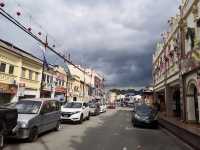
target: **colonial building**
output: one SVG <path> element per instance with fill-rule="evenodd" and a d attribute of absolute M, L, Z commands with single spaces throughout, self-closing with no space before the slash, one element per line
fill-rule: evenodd
<path fill-rule="evenodd" d="M 93 70 L 89 69 L 85 69 L 80 66 L 75 66 L 64 63 L 62 65 L 63 67 L 57 65 L 53 65 L 49 64 L 43 68 L 43 61 L 27 52 L 5 41 L 0 40 L 0 103 L 5 103 L 13 101 L 17 101 L 24 98 L 36 98 L 40 97 L 47 98 L 55 98 L 62 101 L 69 100 L 79 100 L 88 101 L 94 99 L 102 99 L 104 94 L 103 85 L 103 78 Z"/>
<path fill-rule="evenodd" d="M 200 4 L 199 0 L 183 0 L 180 8 L 180 12 L 178 16 L 173 17 L 168 21 L 169 25 L 169 29 L 167 33 L 162 34 L 163 41 L 157 44 L 156 50 L 153 56 L 153 71 L 154 91 L 154 95 L 158 102 L 160 103 L 161 109 L 167 117 L 174 117 L 189 123 L 200 123 L 200 86 L 200 21 Z"/>
<path fill-rule="evenodd" d="M 183 0 L 182 8 L 181 12 L 183 21 L 182 20 L 183 32 L 183 42 L 182 40 L 183 47 L 182 56 L 181 67 L 181 71 L 184 88 L 183 90 L 184 92 L 183 99 L 185 103 L 185 119 L 189 122 L 193 122 L 200 123 L 200 70 L 200 19 L 200 4 L 199 0 L 190 0 L 189 2 L 185 0 L 184 2 Z"/>
<path fill-rule="evenodd" d="M 95 70 L 87 68 L 86 71 L 89 75 L 91 78 L 90 84 L 92 89 L 91 90 L 92 97 L 95 99 L 105 99 L 105 95 L 104 82 L 104 77 L 95 71 Z"/>
<path fill-rule="evenodd" d="M 181 48 L 180 50 L 180 30 L 179 26 L 180 16 L 178 15 L 175 17 L 173 17 L 168 21 L 169 25 L 169 31 L 162 34 L 162 42 L 158 42 L 156 47 L 156 51 L 153 56 L 153 72 L 154 90 L 156 98 L 159 102 L 161 106 L 161 111 L 165 112 L 167 116 L 168 115 L 173 116 L 180 117 L 181 113 L 180 92 L 180 73 L 180 62 L 179 60 Z"/>
<path fill-rule="evenodd" d="M 42 63 L 39 59 L 28 53 L 16 47 L 10 43 L 6 42 L 7 41 L 0 40 L 0 92 L 1 94 L 0 103 L 10 102 L 11 101 L 15 101 L 21 98 L 32 97 L 39 97 L 40 95 L 40 86 L 42 67 Z"/>
<path fill-rule="evenodd" d="M 12 48 L 10 44 L 5 42 L 5 41 L 0 40 L 0 104 L 10 102 L 11 99 L 16 95 L 17 91 L 17 83 L 19 83 L 20 78 L 19 73 L 20 75 L 20 67 L 22 64 L 20 56 L 12 52 L 10 52 L 11 47 Z"/>
<path fill-rule="evenodd" d="M 48 68 L 44 68 L 43 75 L 41 91 L 41 97 L 46 98 L 54 98 L 55 94 L 55 76 L 54 67 L 53 65 L 49 65 Z"/>
<path fill-rule="evenodd" d="M 94 70 L 87 68 L 86 69 L 80 66 L 75 67 L 71 65 L 68 65 L 70 77 L 69 78 L 69 88 L 70 86 L 69 93 L 69 100 L 75 100 L 77 99 L 87 101 L 94 99 L 98 99 L 102 100 L 104 97 L 104 88 L 103 84 L 104 80 L 102 76 L 100 75 Z"/>
<path fill-rule="evenodd" d="M 54 66 L 54 81 L 55 87 L 53 92 L 53 96 L 51 97 L 54 97 L 60 100 L 66 100 L 67 91 L 68 77 L 68 73 L 67 71 L 69 70 L 65 70 L 63 67 L 59 66 Z"/>
<path fill-rule="evenodd" d="M 76 99 L 87 101 L 91 100 L 91 94 L 90 90 L 91 84 L 90 85 L 92 78 L 91 80 L 91 76 L 85 71 L 85 69 L 80 66 L 76 66 L 79 68 L 77 68 L 71 65 L 68 65 L 68 66 L 70 73 L 70 81 L 71 87 L 69 91 L 70 95 L 69 99 L 72 100 L 78 100 Z"/>

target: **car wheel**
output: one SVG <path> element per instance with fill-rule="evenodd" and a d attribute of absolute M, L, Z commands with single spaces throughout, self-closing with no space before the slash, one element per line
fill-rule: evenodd
<path fill-rule="evenodd" d="M 0 150 L 2 150 L 4 146 L 5 139 L 4 135 L 3 130 L 0 132 Z"/>
<path fill-rule="evenodd" d="M 136 126 L 134 119 L 131 120 L 132 122 L 133 127 L 137 127 Z"/>
<path fill-rule="evenodd" d="M 30 128 L 30 132 L 28 140 L 29 142 L 33 142 L 37 140 L 38 136 L 38 131 L 36 127 L 35 127 L 31 129 Z"/>
<path fill-rule="evenodd" d="M 90 113 L 89 111 L 87 118 L 88 121 L 90 118 Z"/>
<path fill-rule="evenodd" d="M 61 121 L 58 121 L 56 127 L 55 126 L 55 131 L 59 131 L 61 128 Z"/>
<path fill-rule="evenodd" d="M 80 119 L 78 123 L 81 124 L 82 124 L 83 120 L 83 115 L 82 113 Z"/>

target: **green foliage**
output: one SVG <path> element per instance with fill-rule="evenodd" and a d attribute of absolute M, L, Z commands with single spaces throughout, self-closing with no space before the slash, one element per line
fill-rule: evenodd
<path fill-rule="evenodd" d="M 132 89 L 122 89 L 124 90 L 116 89 L 111 89 L 110 92 L 113 92 L 117 94 L 118 95 L 122 94 L 123 95 L 130 93 L 140 94 L 143 90 L 142 89 L 137 91 L 138 90 Z"/>

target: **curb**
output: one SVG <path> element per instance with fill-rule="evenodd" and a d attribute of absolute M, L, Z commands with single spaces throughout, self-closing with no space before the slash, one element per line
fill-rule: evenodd
<path fill-rule="evenodd" d="M 164 128 L 171 132 L 173 134 L 184 142 L 186 143 L 196 150 L 200 150 L 200 138 L 199 136 L 192 133 L 188 131 L 173 124 L 163 119 L 159 119 L 159 125 Z"/>

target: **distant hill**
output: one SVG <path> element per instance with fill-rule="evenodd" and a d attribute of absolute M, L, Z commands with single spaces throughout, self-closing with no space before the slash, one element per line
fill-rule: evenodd
<path fill-rule="evenodd" d="M 136 95 L 141 94 L 142 94 L 143 90 L 144 89 L 139 90 L 131 89 L 122 89 L 124 90 L 118 89 L 112 89 L 109 91 L 116 93 L 118 95 L 122 94 L 123 95 L 130 94 L 131 93 Z"/>

